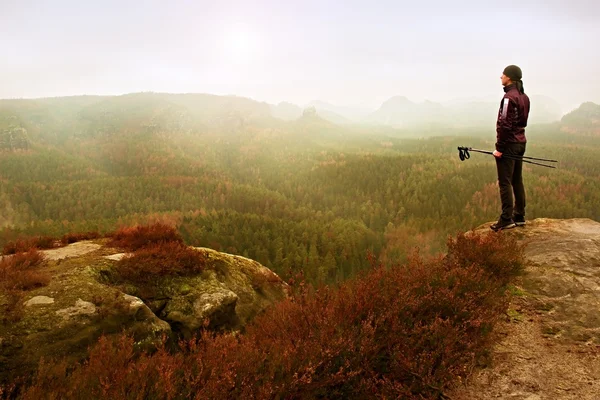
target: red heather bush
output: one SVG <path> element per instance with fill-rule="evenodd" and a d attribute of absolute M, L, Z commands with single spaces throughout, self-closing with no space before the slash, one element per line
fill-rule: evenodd
<path fill-rule="evenodd" d="M 499 280 L 504 285 L 508 284 L 512 277 L 522 274 L 523 270 L 523 254 L 524 246 L 518 244 L 514 238 L 499 232 L 486 235 L 475 235 L 468 237 L 463 233 L 457 235 L 455 239 L 449 238 L 447 243 L 448 251 L 448 260 L 463 265 L 476 264 L 480 266 L 494 278 Z"/>
<path fill-rule="evenodd" d="M 5 244 L 3 248 L 3 254 L 6 255 L 15 254 L 21 252 L 26 252 L 32 249 L 49 249 L 59 247 L 56 242 L 57 242 L 54 238 L 46 236 L 36 236 L 34 237 L 24 238 L 20 238 L 14 241 L 11 241 Z"/>
<path fill-rule="evenodd" d="M 83 240 L 87 240 L 100 238 L 102 236 L 97 232 L 88 232 L 84 233 L 73 233 L 65 234 L 62 238 L 58 239 L 47 236 L 37 236 L 22 238 L 6 243 L 3 248 L 3 254 L 7 255 L 22 252 L 26 252 L 32 249 L 50 249 L 59 247 Z"/>
<path fill-rule="evenodd" d="M 183 354 L 170 355 L 162 345 L 152 355 L 144 354 L 136 355 L 134 349 L 134 339 L 124 335 L 114 340 L 101 337 L 95 347 L 91 349 L 88 361 L 71 372 L 67 362 L 47 362 L 42 360 L 39 367 L 39 372 L 32 385 L 20 398 L 27 399 L 87 399 L 165 399 L 184 398 L 176 392 L 177 388 L 170 382 L 178 382 L 180 374 L 186 374 Z M 61 381 L 65 385 L 60 388 L 57 381 Z M 68 374 L 68 380 L 64 379 Z"/>
<path fill-rule="evenodd" d="M 214 335 L 204 330 L 198 339 L 182 343 L 180 351 L 172 355 L 162 348 L 153 354 L 134 355 L 132 338 L 122 337 L 115 341 L 103 339 L 92 349 L 88 361 L 69 370 L 65 363 L 43 363 L 33 383 L 21 394 L 24 399 L 56 398 L 167 399 L 242 399 L 314 399 L 318 398 L 341 399 L 395 398 L 412 399 L 435 399 L 458 379 L 465 377 L 477 356 L 489 343 L 491 328 L 505 309 L 507 298 L 505 281 L 519 271 L 520 250 L 514 242 L 500 235 L 467 237 L 460 235 L 454 240 L 449 240 L 449 256 L 426 262 L 414 256 L 407 265 L 384 267 L 377 265 L 356 279 L 343 284 L 338 288 L 300 289 L 293 298 L 277 304 L 255 319 L 242 334 Z"/>
<path fill-rule="evenodd" d="M 38 266 L 43 262 L 43 255 L 35 249 L 32 249 L 24 253 L 18 253 L 4 258 L 0 260 L 0 287 L 8 291 L 13 290 L 17 290 L 24 291 L 47 285 L 50 279 L 48 274 L 39 270 Z"/>
<path fill-rule="evenodd" d="M 5 257 L 0 260 L 0 323 L 15 322 L 21 318 L 23 292 L 29 290 L 48 285 L 51 278 L 48 273 L 39 269 L 39 267 L 43 262 L 43 255 L 34 248 L 25 253 L 19 253 Z M 1 301 L 4 294 L 5 302 Z"/>
<path fill-rule="evenodd" d="M 136 250 L 146 246 L 162 242 L 170 242 L 183 243 L 183 240 L 180 235 L 174 227 L 161 223 L 156 223 L 151 225 L 131 227 L 125 227 L 121 228 L 112 234 L 113 240 L 107 245 L 124 248 L 130 250 Z"/>
<path fill-rule="evenodd" d="M 116 270 L 121 278 L 132 282 L 145 283 L 152 281 L 157 277 L 169 275 L 182 276 L 196 274 L 202 271 L 206 263 L 204 256 L 198 251 L 183 244 L 178 242 L 158 242 L 139 249 L 134 252 L 132 256 L 123 258 L 116 264 Z"/>

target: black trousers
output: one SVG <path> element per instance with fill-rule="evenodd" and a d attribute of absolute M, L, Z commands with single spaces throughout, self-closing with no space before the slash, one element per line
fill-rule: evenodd
<path fill-rule="evenodd" d="M 496 162 L 500 195 L 502 204 L 502 210 L 501 219 L 507 221 L 512 219 L 514 215 L 525 217 L 525 212 L 526 200 L 525 191 L 522 179 L 522 161 L 516 161 L 503 157 L 496 158 Z M 510 143 L 505 146 L 504 155 L 524 156 L 526 146 L 524 143 Z M 514 195 L 514 203 L 513 200 L 513 193 Z"/>

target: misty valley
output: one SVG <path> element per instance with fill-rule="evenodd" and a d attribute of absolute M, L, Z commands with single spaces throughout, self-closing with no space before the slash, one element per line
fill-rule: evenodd
<path fill-rule="evenodd" d="M 458 145 L 493 150 L 495 135 L 493 123 L 464 125 L 396 127 L 380 124 L 337 124 L 325 119 L 312 107 L 296 118 L 287 120 L 274 117 L 272 106 L 240 97 L 143 93 L 111 97 L 87 96 L 32 100 L 1 100 L 0 110 L 0 246 L 21 236 L 41 235 L 60 236 L 68 232 L 111 231 L 121 226 L 161 221 L 176 225 L 187 243 L 253 258 L 282 276 L 302 271 L 309 282 L 333 283 L 342 281 L 368 267 L 368 253 L 384 261 L 403 260 L 418 246 L 422 254 L 439 254 L 449 236 L 495 219 L 500 208 L 494 158 L 480 153 L 461 163 L 456 150 Z M 529 127 L 527 155 L 559 159 L 558 170 L 526 165 L 524 175 L 528 199 L 527 218 L 600 218 L 600 145 L 597 120 L 599 106 L 588 103 L 557 121 Z"/>

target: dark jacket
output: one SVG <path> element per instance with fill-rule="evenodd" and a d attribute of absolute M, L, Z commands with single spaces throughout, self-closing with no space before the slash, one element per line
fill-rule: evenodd
<path fill-rule="evenodd" d="M 505 94 L 501 102 L 498 116 L 496 132 L 497 131 L 496 151 L 505 152 L 505 146 L 510 143 L 526 143 L 525 128 L 527 126 L 528 116 L 530 109 L 530 101 L 528 96 L 524 93 L 520 93 L 515 84 L 504 87 Z"/>

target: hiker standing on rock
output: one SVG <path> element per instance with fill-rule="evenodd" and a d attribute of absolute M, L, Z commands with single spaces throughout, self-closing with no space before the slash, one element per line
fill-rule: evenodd
<path fill-rule="evenodd" d="M 525 126 L 526 128 L 530 106 L 530 99 L 524 92 L 521 69 L 515 65 L 509 65 L 504 69 L 501 79 L 505 94 L 500 105 L 497 122 L 497 140 L 493 154 L 496 160 L 499 188 L 502 205 L 502 213 L 497 223 L 490 226 L 492 230 L 497 231 L 525 225 L 525 209 L 526 203 L 525 192 L 522 177 L 522 161 L 507 158 L 502 155 L 523 157 L 526 147 Z"/>

